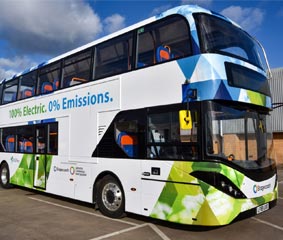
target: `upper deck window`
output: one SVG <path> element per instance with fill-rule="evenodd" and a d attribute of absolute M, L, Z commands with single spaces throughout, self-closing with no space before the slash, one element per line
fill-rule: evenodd
<path fill-rule="evenodd" d="M 49 65 L 48 65 L 39 70 L 39 87 L 38 91 L 40 94 L 44 94 L 58 89 L 60 85 L 60 63 L 61 62 Z"/>
<path fill-rule="evenodd" d="M 184 57 L 191 54 L 191 47 L 189 31 L 189 27 L 185 19 L 177 15 L 176 16 L 170 17 L 157 22 L 138 29 L 137 63 L 137 67 L 141 67 L 146 66 L 165 61 L 177 58 Z"/>
<path fill-rule="evenodd" d="M 76 85 L 81 83 L 88 82 L 91 78 L 91 50 L 87 50 L 87 51 L 80 53 L 65 59 L 64 66 L 63 88 L 64 87 L 66 87 Z"/>
<path fill-rule="evenodd" d="M 120 73 L 125 72 L 131 69 L 132 57 L 133 34 L 131 33 L 126 34 L 111 40 L 104 43 L 99 44 L 96 49 L 97 50 L 96 54 L 95 73 L 95 78 L 101 78 Z"/>
<path fill-rule="evenodd" d="M 218 53 L 235 57 L 242 59 L 248 62 L 261 68 L 263 68 L 262 62 L 260 58 L 261 54 L 260 48 L 256 41 L 246 33 L 246 32 L 230 23 L 224 20 L 214 16 L 206 14 L 195 14 L 194 16 L 196 21 L 202 52 L 207 53 Z"/>
<path fill-rule="evenodd" d="M 4 84 L 3 97 L 2 104 L 13 102 L 17 100 L 18 84 L 18 80 L 20 79 L 16 79 L 12 81 L 8 81 L 8 82 Z"/>
<path fill-rule="evenodd" d="M 20 77 L 20 84 L 19 95 L 18 99 L 23 99 L 34 96 L 32 95 L 35 95 L 35 90 L 37 74 L 36 71 L 34 71 L 32 72 Z"/>
<path fill-rule="evenodd" d="M 0 105 L 2 102 L 2 94 L 3 84 L 0 84 Z"/>

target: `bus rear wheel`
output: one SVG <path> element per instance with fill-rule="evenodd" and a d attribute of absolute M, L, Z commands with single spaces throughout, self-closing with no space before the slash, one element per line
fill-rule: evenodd
<path fill-rule="evenodd" d="M 101 179 L 98 185 L 97 193 L 97 197 L 96 198 L 98 207 L 101 212 L 105 215 L 112 218 L 121 218 L 124 214 L 125 202 L 123 190 L 121 186 L 121 185 L 117 179 L 109 175 L 107 175 Z"/>
<path fill-rule="evenodd" d="M 9 168 L 7 163 L 3 163 L 0 168 L 0 185 L 4 188 L 6 189 L 11 188 L 10 179 L 10 175 Z"/>

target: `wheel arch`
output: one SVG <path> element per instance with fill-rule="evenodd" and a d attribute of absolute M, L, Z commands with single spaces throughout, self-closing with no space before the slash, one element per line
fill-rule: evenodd
<path fill-rule="evenodd" d="M 93 185 L 93 203 L 96 203 L 97 191 L 100 181 L 106 176 L 109 176 L 107 175 L 114 177 L 119 183 L 122 189 L 122 190 L 125 197 L 125 193 L 124 188 L 119 178 L 116 174 L 111 171 L 104 171 L 100 173 L 96 178 Z M 126 198 L 125 201 L 126 203 Z"/>
<path fill-rule="evenodd" d="M 10 167 L 7 161 L 5 160 L 1 160 L 0 165 L 0 184 L 3 188 L 8 189 L 12 187 L 11 183 L 10 182 L 10 176 L 11 178 L 10 171 Z M 4 174 L 2 173 L 3 169 L 3 166 L 6 165 L 7 172 Z M 4 181 L 3 183 L 3 176 L 5 180 L 6 179 L 5 183 Z"/>
<path fill-rule="evenodd" d="M 7 164 L 8 168 L 10 169 L 8 162 L 4 159 L 5 160 L 0 160 L 0 169 L 3 164 Z"/>

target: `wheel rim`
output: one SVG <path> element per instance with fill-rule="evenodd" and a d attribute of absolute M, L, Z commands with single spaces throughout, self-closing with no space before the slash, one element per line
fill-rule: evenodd
<path fill-rule="evenodd" d="M 102 200 L 104 205 L 109 211 L 113 211 L 113 212 L 117 211 L 120 207 L 122 203 L 122 192 L 120 188 L 117 184 L 113 183 L 109 183 L 105 185 L 102 191 Z"/>
<path fill-rule="evenodd" d="M 5 186 L 7 184 L 8 180 L 8 169 L 4 167 L 1 172 L 1 181 Z"/>

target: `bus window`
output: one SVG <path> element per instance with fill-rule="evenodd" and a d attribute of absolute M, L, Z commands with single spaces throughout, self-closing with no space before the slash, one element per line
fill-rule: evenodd
<path fill-rule="evenodd" d="M 115 138 L 118 145 L 129 157 L 137 157 L 138 155 L 138 125 L 137 121 L 121 121 L 123 122 L 119 122 L 115 123 Z"/>
<path fill-rule="evenodd" d="M 201 14 L 195 14 L 196 24 L 201 44 L 201 48 L 203 53 L 217 53 L 226 55 L 242 59 L 251 63 L 261 68 L 263 68 L 262 62 L 260 58 L 260 52 L 262 52 L 257 42 L 244 31 L 240 29 L 234 25 L 218 17 L 203 13 Z"/>
<path fill-rule="evenodd" d="M 87 82 L 91 79 L 90 74 L 91 76 L 91 50 L 87 50 L 87 51 L 80 53 L 65 59 L 64 65 L 64 69 L 63 86 L 67 87 Z"/>
<path fill-rule="evenodd" d="M 46 143 L 45 132 L 45 128 L 41 126 L 37 126 L 36 129 L 36 153 L 45 153 L 46 151 Z"/>
<path fill-rule="evenodd" d="M 138 43 L 138 52 L 137 63 L 137 67 L 141 67 L 149 65 L 152 65 L 154 62 L 154 50 L 155 46 L 154 45 L 154 41 L 152 37 L 151 32 L 144 32 L 144 28 L 143 28 L 139 30 Z"/>
<path fill-rule="evenodd" d="M 3 140 L 3 129 L 0 129 L 0 152 L 4 152 L 5 150 L 5 144 Z"/>
<path fill-rule="evenodd" d="M 151 159 L 197 159 L 198 150 L 197 149 L 197 116 L 196 112 L 192 112 L 193 126 L 188 132 L 184 132 L 180 129 L 179 118 L 179 113 L 174 111 L 175 112 L 170 112 L 151 114 L 148 117 L 148 134 L 147 153 L 147 157 Z"/>
<path fill-rule="evenodd" d="M 170 60 L 171 59 L 183 57 L 191 54 L 191 45 L 189 36 L 189 29 L 185 19 L 179 16 L 174 16 L 150 25 L 143 27 L 138 30 L 138 45 L 137 64 L 136 62 L 137 68 L 161 62 Z"/>
<path fill-rule="evenodd" d="M 16 146 L 16 129 L 14 128 L 6 128 L 2 129 L 2 133 L 1 144 L 3 148 L 4 146 L 4 151 L 7 152 L 15 152 Z"/>
<path fill-rule="evenodd" d="M 3 84 L 0 84 L 0 104 L 2 104 L 2 94 Z"/>
<path fill-rule="evenodd" d="M 17 128 L 17 144 L 18 142 L 17 152 L 30 153 L 32 153 L 34 148 L 33 144 L 34 134 L 33 127 L 31 126 L 23 126 Z"/>
<path fill-rule="evenodd" d="M 6 103 L 13 102 L 17 100 L 18 83 L 18 79 L 17 79 L 5 83 L 4 88 L 3 94 L 3 98 L 2 103 Z"/>
<path fill-rule="evenodd" d="M 39 88 L 38 92 L 41 94 L 51 92 L 58 89 L 60 85 L 60 63 L 61 62 L 50 65 L 49 65 L 40 69 L 39 78 Z"/>
<path fill-rule="evenodd" d="M 167 112 L 165 113 L 151 114 L 148 118 L 148 127 L 149 125 L 148 134 L 148 157 L 153 158 L 177 158 L 177 153 L 175 147 L 170 143 L 179 141 L 178 124 L 179 121 L 175 113 L 175 119 L 171 112 Z"/>
<path fill-rule="evenodd" d="M 47 153 L 50 154 L 58 154 L 58 123 L 50 123 L 52 124 L 48 124 L 47 136 Z"/>
<path fill-rule="evenodd" d="M 98 78 L 120 73 L 125 72 L 131 69 L 133 40 L 132 33 L 130 33 L 101 44 L 97 46 L 96 60 L 95 67 L 95 77 Z"/>
<path fill-rule="evenodd" d="M 35 71 L 32 72 L 20 77 L 20 84 L 19 95 L 19 99 L 24 99 L 33 96 L 35 93 L 36 80 L 37 76 L 37 72 Z"/>

